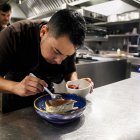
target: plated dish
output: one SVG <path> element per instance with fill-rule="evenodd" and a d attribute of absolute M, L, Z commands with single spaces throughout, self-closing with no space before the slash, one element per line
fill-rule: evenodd
<path fill-rule="evenodd" d="M 37 114 L 44 119 L 52 123 L 61 124 L 67 123 L 72 121 L 78 118 L 82 115 L 84 110 L 85 110 L 86 106 L 86 100 L 83 98 L 74 94 L 67 94 L 63 93 L 61 94 L 63 99 L 68 100 L 75 100 L 73 107 L 76 108 L 76 109 L 65 112 L 61 114 L 62 113 L 51 113 L 46 110 L 46 101 L 51 100 L 51 99 L 50 95 L 44 95 L 37 98 L 34 102 L 34 107 Z"/>

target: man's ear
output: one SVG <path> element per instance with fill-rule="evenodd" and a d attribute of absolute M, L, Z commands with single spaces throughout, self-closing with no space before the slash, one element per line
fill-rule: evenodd
<path fill-rule="evenodd" d="M 47 25 L 43 25 L 40 30 L 40 37 L 42 37 L 46 34 L 48 33 L 48 26 Z"/>

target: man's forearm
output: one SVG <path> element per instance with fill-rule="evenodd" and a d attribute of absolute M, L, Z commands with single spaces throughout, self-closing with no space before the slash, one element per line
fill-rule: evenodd
<path fill-rule="evenodd" d="M 34 95 L 38 93 L 42 93 L 43 91 L 43 87 L 47 86 L 47 83 L 43 80 L 36 77 L 34 77 L 29 75 L 25 77 L 22 81 L 18 82 L 7 80 L 2 77 L 0 77 L 0 91 L 8 93 L 12 93 L 20 96 L 29 96 Z"/>
<path fill-rule="evenodd" d="M 0 91 L 3 92 L 12 93 L 13 92 L 13 88 L 16 83 L 16 82 L 4 79 L 4 78 L 0 76 Z"/>
<path fill-rule="evenodd" d="M 77 72 L 73 72 L 69 74 L 66 76 L 66 81 L 73 80 L 79 79 L 78 78 Z"/>

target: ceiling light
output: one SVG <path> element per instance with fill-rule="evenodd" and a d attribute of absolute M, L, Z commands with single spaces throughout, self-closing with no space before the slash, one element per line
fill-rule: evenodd
<path fill-rule="evenodd" d="M 22 0 L 19 0 L 19 4 L 22 4 Z"/>
<path fill-rule="evenodd" d="M 139 4 L 140 4 L 140 0 L 132 0 L 138 3 Z"/>

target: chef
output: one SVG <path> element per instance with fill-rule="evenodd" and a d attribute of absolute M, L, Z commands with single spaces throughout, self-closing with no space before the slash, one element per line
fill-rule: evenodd
<path fill-rule="evenodd" d="M 67 81 L 70 80 L 74 80 L 78 78 L 76 71 L 75 62 L 75 53 L 77 48 L 83 45 L 85 34 L 86 27 L 84 18 L 77 12 L 73 10 L 64 9 L 59 11 L 54 14 L 48 23 L 40 21 L 26 20 L 20 21 L 13 24 L 7 27 L 0 35 L 0 90 L 3 95 L 2 108 L 2 112 L 7 112 L 31 105 L 36 97 L 41 95 L 43 92 L 43 86 L 48 87 L 53 92 L 53 83 L 59 83 L 63 80 Z M 37 77 L 30 76 L 29 73 L 33 73 Z M 91 79 L 87 78 L 91 83 L 92 83 Z"/>

